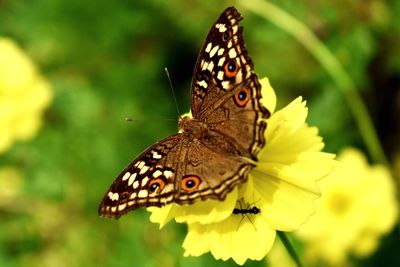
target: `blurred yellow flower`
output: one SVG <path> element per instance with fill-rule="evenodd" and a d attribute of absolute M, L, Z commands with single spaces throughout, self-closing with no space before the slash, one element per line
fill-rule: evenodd
<path fill-rule="evenodd" d="M 5 209 L 9 208 L 9 204 L 14 202 L 16 197 L 18 198 L 23 186 L 23 179 L 21 173 L 16 168 L 10 167 L 2 167 L 0 170 L 0 209 Z"/>
<path fill-rule="evenodd" d="M 334 165 L 334 155 L 320 152 L 324 145 L 316 128 L 306 126 L 305 121 L 307 114 L 307 108 L 300 97 L 281 110 L 274 113 L 276 102 L 276 96 L 266 77 L 260 81 L 262 86 L 263 104 L 271 111 L 272 115 L 267 121 L 268 125 L 265 134 L 266 145 L 258 155 L 257 167 L 250 172 L 247 182 L 234 189 L 224 201 L 211 200 L 199 201 L 192 205 L 183 206 L 171 204 L 161 208 L 152 207 L 148 209 L 153 213 L 149 219 L 153 222 L 159 223 L 161 227 L 174 218 L 178 223 L 188 223 L 188 233 L 183 244 L 185 251 L 185 256 L 198 256 L 210 251 L 216 259 L 227 260 L 231 258 L 238 264 L 244 264 L 247 259 L 256 260 L 262 260 L 270 250 L 275 240 L 276 230 L 285 231 L 294 231 L 313 213 L 313 202 L 320 194 L 316 181 L 330 173 Z M 235 208 L 242 212 L 232 213 Z"/>
<path fill-rule="evenodd" d="M 43 110 L 48 106 L 52 97 L 52 91 L 50 85 L 43 77 L 39 75 L 32 61 L 20 49 L 12 40 L 5 38 L 0 38 L 0 133 L 0 153 L 5 151 L 17 140 L 26 140 L 32 138 L 37 132 L 41 125 L 41 119 Z"/>
<path fill-rule="evenodd" d="M 396 221 L 398 209 L 395 196 L 395 187 L 388 170 L 382 166 L 369 166 L 363 154 L 356 149 L 345 149 L 338 158 L 339 162 L 334 171 L 320 183 L 323 196 L 316 203 L 316 214 L 298 231 L 298 235 L 306 244 L 306 258 L 312 261 L 322 261 L 332 266 L 343 266 L 350 254 L 361 257 L 370 255 L 374 251 L 378 244 L 380 236 L 390 231 Z"/>

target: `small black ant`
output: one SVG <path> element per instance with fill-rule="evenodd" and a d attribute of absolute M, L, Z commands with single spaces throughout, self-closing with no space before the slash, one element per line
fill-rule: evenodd
<path fill-rule="evenodd" d="M 251 219 L 248 215 L 249 214 L 253 214 L 255 215 L 260 213 L 261 211 L 261 209 L 255 206 L 254 205 L 251 209 L 250 206 L 252 204 L 247 205 L 246 209 L 242 208 L 242 206 L 241 201 L 238 201 L 240 208 L 234 208 L 232 212 L 233 215 L 241 214 L 242 216 L 238 226 L 238 229 L 245 216 L 247 217 L 254 227 L 255 227 Z"/>
<path fill-rule="evenodd" d="M 235 214 L 259 214 L 261 211 L 262 210 L 255 206 L 249 209 L 235 208 L 234 209 L 232 213 Z"/>

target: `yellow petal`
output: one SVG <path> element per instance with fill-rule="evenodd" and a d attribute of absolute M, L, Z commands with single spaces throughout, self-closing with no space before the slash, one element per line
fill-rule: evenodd
<path fill-rule="evenodd" d="M 235 206 L 236 202 L 238 198 L 238 189 L 234 188 L 232 192 L 229 193 L 224 201 L 214 200 L 198 201 L 191 205 L 181 205 L 183 206 L 176 205 L 175 214 L 175 221 L 182 223 L 193 223 L 198 222 L 202 224 L 207 224 L 223 220 L 229 216 L 232 212 Z"/>
<path fill-rule="evenodd" d="M 267 222 L 275 229 L 283 231 L 291 231 L 296 229 L 307 220 L 314 210 L 313 201 L 321 194 L 316 181 L 322 178 L 331 172 L 335 164 L 334 155 L 320 152 L 324 145 L 316 127 L 309 127 L 304 123 L 307 115 L 307 108 L 301 98 L 297 98 L 283 109 L 274 113 L 268 121 L 268 126 L 265 134 L 266 144 L 259 155 L 259 161 L 256 168 L 251 173 L 254 183 L 254 188 L 261 196 L 263 200 L 263 209 L 268 211 Z"/>
<path fill-rule="evenodd" d="M 266 107 L 272 114 L 275 110 L 276 106 L 276 96 L 275 92 L 271 86 L 268 78 L 266 77 L 263 78 L 259 80 L 259 81 L 262 87 L 261 92 L 262 97 L 261 102 L 264 107 Z"/>
<path fill-rule="evenodd" d="M 242 217 L 241 213 L 236 215 L 232 215 L 227 219 L 221 222 L 203 225 L 198 223 L 193 224 L 189 224 L 188 234 L 185 239 L 183 246 L 185 249 L 185 256 L 198 256 L 210 251 L 216 259 L 227 260 L 231 258 L 239 265 L 244 264 L 247 259 L 256 260 L 262 260 L 271 248 L 275 239 L 276 232 L 270 228 L 263 217 L 259 214 L 255 215 L 251 215 L 251 221 L 246 217 Z"/>
<path fill-rule="evenodd" d="M 150 219 L 150 221 L 154 223 L 158 223 L 160 229 L 166 225 L 169 221 L 173 219 L 175 214 L 174 215 L 173 208 L 174 204 L 170 204 L 160 208 L 158 207 L 150 207 L 146 209 L 150 212 L 151 212 Z"/>
<path fill-rule="evenodd" d="M 150 220 L 155 223 L 159 223 L 161 228 L 173 218 L 180 223 L 193 223 L 198 222 L 202 224 L 206 224 L 223 220 L 231 214 L 238 198 L 238 189 L 236 188 L 231 192 L 229 193 L 224 201 L 214 200 L 210 199 L 205 201 L 200 200 L 193 204 L 189 205 L 170 204 L 160 208 L 155 207 L 147 208 L 152 213 Z"/>

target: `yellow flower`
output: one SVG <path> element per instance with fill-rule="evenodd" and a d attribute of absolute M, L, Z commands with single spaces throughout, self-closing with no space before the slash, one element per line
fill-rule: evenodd
<path fill-rule="evenodd" d="M 321 152 L 323 145 L 322 139 L 318 135 L 317 129 L 306 125 L 307 108 L 300 97 L 281 110 L 274 113 L 276 101 L 275 94 L 267 78 L 260 80 L 262 87 L 263 103 L 273 114 L 267 121 L 268 126 L 265 135 L 266 145 L 259 153 L 257 165 L 249 174 L 248 181 L 232 191 L 224 201 L 209 200 L 199 201 L 192 205 L 183 206 L 172 204 L 162 208 L 148 208 L 152 212 L 151 221 L 159 223 L 161 227 L 173 218 L 178 222 L 188 224 L 188 233 L 183 244 L 185 251 L 185 256 L 198 256 L 210 251 L 216 259 L 227 260 L 231 257 L 237 264 L 244 264 L 247 259 L 256 260 L 262 260 L 270 250 L 274 242 L 277 230 L 284 231 L 294 231 L 313 213 L 313 202 L 320 194 L 316 181 L 329 173 L 334 165 L 334 155 Z M 234 213 L 234 208 L 248 211 L 248 214 Z M 254 212 L 253 207 L 260 210 Z"/>
<path fill-rule="evenodd" d="M 343 266 L 350 254 L 354 254 L 360 257 L 369 255 L 374 251 L 379 241 L 379 237 L 392 229 L 397 217 L 397 209 L 395 195 L 395 188 L 388 170 L 382 166 L 369 166 L 362 153 L 354 149 L 345 149 L 338 158 L 339 162 L 334 171 L 321 182 L 322 197 L 316 203 L 316 214 L 298 231 L 298 236 L 305 241 L 307 246 L 306 255 L 310 260 L 321 260 L 333 266 Z"/>
<path fill-rule="evenodd" d="M 295 267 L 297 266 L 295 262 L 293 260 L 288 253 L 288 252 L 285 247 L 279 239 L 275 242 L 275 243 L 273 247 L 268 255 L 267 261 L 268 263 L 267 267 Z"/>
<path fill-rule="evenodd" d="M 52 92 L 49 83 L 42 77 L 37 72 L 32 62 L 17 46 L 12 40 L 5 38 L 0 38 L 0 115 L 0 153 L 5 151 L 17 140 L 26 140 L 32 138 L 37 132 L 40 127 L 43 109 L 47 107 L 52 97 Z"/>

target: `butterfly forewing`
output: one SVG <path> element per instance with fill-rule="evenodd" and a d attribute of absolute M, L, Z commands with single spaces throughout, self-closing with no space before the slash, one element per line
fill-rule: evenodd
<path fill-rule="evenodd" d="M 200 52 L 196 65 L 193 77 L 192 90 L 192 113 L 194 117 L 202 121 L 207 121 L 211 129 L 223 133 L 230 142 L 234 145 L 241 155 L 257 160 L 256 156 L 265 143 L 263 136 L 266 126 L 264 119 L 269 117 L 270 113 L 261 103 L 261 88 L 256 75 L 253 71 L 253 64 L 247 52 L 244 42 L 242 30 L 238 23 L 242 18 L 235 8 L 228 8 L 213 25 Z"/>
<path fill-rule="evenodd" d="M 199 118 L 202 112 L 209 110 L 208 107 L 228 90 L 245 79 L 248 78 L 253 67 L 251 60 L 248 56 L 243 42 L 242 29 L 238 24 L 242 17 L 235 8 L 231 7 L 225 10 L 211 28 L 201 50 L 194 70 L 191 95 L 191 107 L 192 113 L 195 118 Z M 232 75 L 231 69 L 237 65 L 237 75 Z M 243 60 L 245 64 L 240 63 Z"/>
<path fill-rule="evenodd" d="M 173 201 L 174 196 L 176 171 L 179 163 L 178 158 L 174 155 L 179 155 L 182 147 L 182 135 L 178 134 L 167 138 L 150 147 L 139 156 L 126 167 L 115 180 L 104 196 L 98 211 L 100 216 L 109 217 L 119 217 L 123 214 L 131 210 L 139 207 L 156 206 L 162 206 Z"/>

